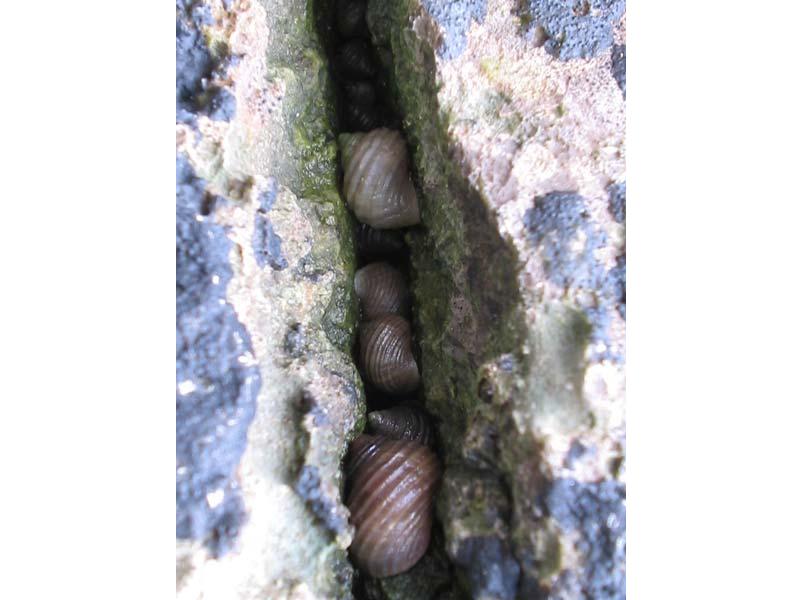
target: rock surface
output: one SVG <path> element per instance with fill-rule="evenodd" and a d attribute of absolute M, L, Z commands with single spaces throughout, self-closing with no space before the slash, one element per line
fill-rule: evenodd
<path fill-rule="evenodd" d="M 180 0 L 176 3 L 177 297 L 176 465 L 177 585 L 179 598 L 343 598 L 398 599 L 625 598 L 625 0 L 371 0 L 366 18 L 394 111 L 402 116 L 423 222 L 405 235 L 411 251 L 413 310 L 426 405 L 434 419 L 445 468 L 431 549 L 410 572 L 381 580 L 359 578 L 346 557 L 353 534 L 342 499 L 341 461 L 349 442 L 364 428 L 364 391 L 352 358 L 357 304 L 353 289 L 355 225 L 337 189 L 336 117 L 328 65 L 316 28 L 335 19 L 331 2 Z"/>
<path fill-rule="evenodd" d="M 176 2 L 176 86 L 178 342 L 177 357 L 177 586 L 179 598 L 346 598 L 351 596 L 353 571 L 346 554 L 353 534 L 342 501 L 340 463 L 348 443 L 364 426 L 364 392 L 350 354 L 357 306 L 351 286 L 355 263 L 353 223 L 338 192 L 331 93 L 326 62 L 315 33 L 309 2 L 180 1 Z"/>
<path fill-rule="evenodd" d="M 420 199 L 422 226 L 407 235 L 412 254 L 416 336 L 420 347 L 426 408 L 435 416 L 446 467 L 438 508 L 447 553 L 465 595 L 475 598 L 623 598 L 625 590 L 625 1 L 489 1 L 371 0 L 366 18 L 409 142 Z M 401 589 L 389 598 L 420 597 Z"/>

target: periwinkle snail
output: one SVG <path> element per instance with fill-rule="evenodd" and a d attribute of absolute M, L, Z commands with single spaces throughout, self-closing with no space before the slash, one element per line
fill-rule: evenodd
<path fill-rule="evenodd" d="M 357 35 L 364 32 L 365 28 L 364 18 L 366 9 L 366 4 L 365 0 L 337 0 L 337 7 L 336 13 L 337 27 L 340 33 L 346 37 Z"/>
<path fill-rule="evenodd" d="M 346 77 L 352 79 L 367 79 L 373 77 L 377 71 L 375 63 L 373 59 L 371 49 L 365 41 L 360 39 L 354 39 L 340 45 L 337 56 L 337 66 L 340 72 Z"/>
<path fill-rule="evenodd" d="M 375 229 L 365 224 L 359 224 L 356 233 L 356 238 L 357 250 L 360 256 L 368 260 L 388 258 L 401 254 L 406 248 L 402 233 L 397 230 L 385 230 Z"/>
<path fill-rule="evenodd" d="M 371 48 L 365 18 L 366 0 L 336 0 L 336 26 L 341 37 L 336 54 L 334 76 L 338 79 L 343 121 L 350 131 L 339 136 L 344 176 L 342 188 L 345 199 L 359 222 L 356 239 L 361 266 L 354 276 L 354 286 L 361 308 L 358 363 L 365 382 L 368 406 L 389 407 L 368 413 L 369 434 L 359 435 L 351 445 L 347 463 L 348 494 L 346 502 L 355 531 L 350 551 L 353 562 L 371 577 L 386 577 L 407 571 L 425 554 L 432 534 L 434 493 L 441 477 L 441 464 L 430 447 L 433 442 L 433 428 L 422 410 L 398 404 L 419 402 L 417 395 L 410 396 L 420 385 L 420 373 L 412 351 L 410 296 L 402 270 L 408 252 L 401 229 L 421 222 L 417 195 L 410 176 L 406 143 L 401 133 L 389 127 L 400 128 L 400 117 L 392 112 L 385 79 L 377 74 L 378 54 Z"/>
<path fill-rule="evenodd" d="M 435 454 L 424 445 L 406 440 L 392 440 L 385 437 L 361 434 L 351 445 L 348 469 L 351 485 L 346 504 L 350 510 L 350 519 L 355 528 L 355 535 L 350 550 L 356 564 L 373 576 L 384 577 L 401 573 L 412 567 L 424 554 L 430 541 L 433 518 L 433 498 L 441 475 L 441 467 Z"/>
<path fill-rule="evenodd" d="M 368 413 L 367 418 L 369 428 L 372 433 L 385 436 L 394 439 L 399 439 L 417 442 L 427 446 L 431 445 L 433 441 L 433 433 L 429 422 L 425 414 L 418 410 L 408 406 L 397 406 L 387 409 Z"/>
<path fill-rule="evenodd" d="M 344 84 L 343 89 L 348 102 L 351 104 L 362 106 L 372 106 L 376 101 L 377 96 L 374 85 L 368 81 L 352 81 Z"/>
<path fill-rule="evenodd" d="M 368 380 L 382 391 L 392 394 L 400 394 L 412 391 L 418 387 L 420 379 L 419 371 L 411 349 L 411 330 L 409 322 L 401 316 L 388 314 L 361 324 L 359 340 L 360 346 L 360 362 Z"/>
<path fill-rule="evenodd" d="M 380 113 L 376 108 L 368 106 L 363 106 L 356 104 L 348 104 L 345 108 L 347 121 L 351 130 L 362 132 L 369 131 L 376 128 L 382 124 L 382 117 Z"/>
<path fill-rule="evenodd" d="M 354 279 L 354 286 L 356 294 L 360 300 L 364 319 L 369 320 L 384 314 L 394 314 L 407 315 L 408 309 L 409 293 L 403 276 L 401 272 L 385 262 L 373 262 L 356 271 Z"/>
<path fill-rule="evenodd" d="M 392 229 L 410 226 L 420 223 L 419 207 L 415 189 L 409 175 L 406 144 L 399 132 L 380 127 L 367 133 L 340 134 L 339 138 L 344 170 L 343 189 L 346 199 L 359 221 L 379 229 Z"/>

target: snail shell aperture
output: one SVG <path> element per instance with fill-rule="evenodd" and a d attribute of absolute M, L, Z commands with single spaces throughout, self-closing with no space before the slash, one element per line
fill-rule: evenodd
<path fill-rule="evenodd" d="M 365 133 L 340 134 L 339 138 L 344 168 L 344 180 L 343 189 L 346 199 L 359 221 L 379 229 L 392 229 L 415 225 L 421 221 L 415 188 L 409 176 L 407 152 L 405 142 L 399 132 L 382 128 Z"/>
<path fill-rule="evenodd" d="M 356 530 L 350 551 L 357 565 L 375 577 L 384 577 L 401 573 L 412 567 L 424 554 L 430 541 L 433 518 L 433 500 L 441 472 L 439 461 L 433 452 L 423 445 L 405 440 L 391 440 L 385 437 L 362 434 L 351 443 L 349 464 L 350 490 L 346 504 L 350 510 L 350 520 Z"/>
<path fill-rule="evenodd" d="M 400 394 L 414 391 L 419 386 L 420 374 L 411 349 L 411 330 L 409 322 L 401 316 L 388 314 L 361 324 L 359 341 L 360 345 L 360 362 L 368 380 L 381 390 L 391 394 Z"/>
<path fill-rule="evenodd" d="M 392 439 L 402 439 L 416 442 L 429 446 L 433 440 L 433 433 L 427 417 L 420 411 L 407 406 L 397 406 L 387 409 L 368 413 L 367 418 L 370 430 L 376 434 L 383 435 Z"/>
<path fill-rule="evenodd" d="M 402 273 L 385 262 L 375 262 L 367 265 L 355 272 L 354 285 L 355 291 L 361 302 L 364 319 L 369 320 L 384 314 L 399 314 L 403 315 L 408 313 L 409 294 Z"/>

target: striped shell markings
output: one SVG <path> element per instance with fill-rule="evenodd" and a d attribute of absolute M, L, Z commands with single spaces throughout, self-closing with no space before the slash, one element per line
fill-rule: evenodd
<path fill-rule="evenodd" d="M 387 314 L 361 324 L 359 340 L 360 350 L 360 363 L 367 379 L 379 389 L 390 394 L 401 394 L 413 391 L 418 387 L 420 380 L 419 369 L 412 353 L 411 340 L 411 327 L 407 320 L 397 315 Z"/>
<path fill-rule="evenodd" d="M 424 413 L 408 406 L 397 406 L 383 410 L 370 412 L 367 416 L 369 428 L 373 433 L 395 439 L 403 439 L 413 441 L 430 446 L 433 441 L 433 432 L 430 424 Z"/>
<path fill-rule="evenodd" d="M 415 189 L 409 174 L 406 144 L 399 132 L 379 127 L 367 133 L 340 134 L 339 138 L 344 172 L 343 190 L 347 201 L 359 221 L 379 229 L 394 229 L 418 224 L 420 220 L 419 207 Z"/>
<path fill-rule="evenodd" d="M 347 501 L 355 534 L 350 550 L 355 563 L 374 577 L 385 577 L 401 573 L 411 568 L 424 554 L 430 541 L 434 509 L 433 504 L 434 496 L 441 474 L 440 463 L 433 452 L 421 444 L 405 440 L 392 440 L 385 437 L 362 434 L 351 443 L 349 466 L 351 486 Z"/>
<path fill-rule="evenodd" d="M 364 319 L 369 320 L 384 314 L 394 314 L 407 315 L 409 308 L 409 293 L 403 276 L 400 271 L 385 262 L 373 262 L 356 271 L 354 279 L 354 287 L 361 304 Z"/>

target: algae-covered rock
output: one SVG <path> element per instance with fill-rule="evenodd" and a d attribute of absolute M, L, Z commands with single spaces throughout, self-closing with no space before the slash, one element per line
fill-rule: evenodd
<path fill-rule="evenodd" d="M 447 550 L 464 594 L 474 598 L 617 598 L 625 594 L 625 151 L 624 2 L 602 2 L 371 0 L 366 14 L 371 36 L 385 70 L 395 109 L 401 114 L 420 198 L 422 225 L 407 235 L 413 268 L 414 326 L 419 347 L 426 407 L 435 416 L 446 467 L 438 508 Z"/>
<path fill-rule="evenodd" d="M 236 2 L 179 0 L 176 4 L 176 148 L 178 157 L 177 322 L 177 585 L 179 598 L 350 598 L 353 572 L 346 554 L 353 534 L 342 502 L 340 464 L 350 439 L 364 426 L 364 392 L 351 357 L 356 307 L 352 287 L 355 259 L 351 219 L 338 192 L 332 97 L 325 58 L 317 40 L 310 5 L 302 2 Z"/>

